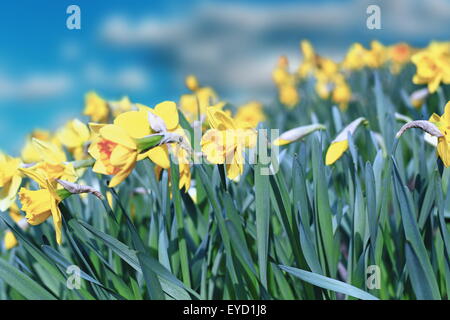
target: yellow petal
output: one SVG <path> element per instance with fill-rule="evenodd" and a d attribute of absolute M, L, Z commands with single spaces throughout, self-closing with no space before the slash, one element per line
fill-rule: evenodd
<path fill-rule="evenodd" d="M 109 184 L 110 189 L 115 187 L 128 177 L 132 171 L 136 163 L 136 158 L 131 158 L 130 156 L 125 164 L 120 170 L 111 180 Z"/>
<path fill-rule="evenodd" d="M 18 245 L 18 242 L 12 231 L 9 231 L 9 230 L 5 232 L 4 239 L 4 245 L 6 250 L 9 250 L 13 248 Z"/>
<path fill-rule="evenodd" d="M 56 236 L 56 240 L 59 246 L 62 242 L 62 220 L 61 213 L 56 200 L 52 200 L 54 201 L 51 201 L 51 210 Z"/>
<path fill-rule="evenodd" d="M 123 128 L 128 134 L 130 136 L 134 138 L 141 138 L 145 136 L 150 134 L 150 126 L 148 121 L 147 116 L 145 111 L 129 111 L 118 115 L 114 121 L 114 124 L 119 126 Z"/>
<path fill-rule="evenodd" d="M 326 155 L 326 165 L 330 165 L 332 164 L 339 159 L 348 148 L 348 140 L 345 140 L 341 141 L 333 142 L 328 149 Z"/>
<path fill-rule="evenodd" d="M 125 129 L 117 125 L 106 125 L 100 129 L 100 133 L 102 137 L 108 140 L 124 146 L 129 148 L 133 150 L 137 149 L 135 141 L 129 136 Z"/>
<path fill-rule="evenodd" d="M 145 153 L 155 164 L 162 168 L 167 169 L 170 167 L 170 161 L 168 151 L 166 146 L 158 146 L 156 147 L 151 149 Z"/>
<path fill-rule="evenodd" d="M 175 103 L 176 102 L 168 101 L 164 101 L 164 102 L 157 104 L 154 109 L 154 113 L 158 116 L 163 119 L 166 125 L 168 131 L 175 130 L 179 123 L 179 119 L 177 107 Z"/>
<path fill-rule="evenodd" d="M 121 166 L 127 163 L 129 158 L 135 158 L 136 156 L 136 152 L 133 152 L 126 148 L 119 145 L 112 151 L 111 155 L 110 160 L 111 165 L 116 166 Z"/>
<path fill-rule="evenodd" d="M 90 124 L 89 122 L 89 127 L 92 132 L 96 134 L 99 134 L 100 129 L 107 125 L 108 124 L 93 123 L 92 121 Z"/>

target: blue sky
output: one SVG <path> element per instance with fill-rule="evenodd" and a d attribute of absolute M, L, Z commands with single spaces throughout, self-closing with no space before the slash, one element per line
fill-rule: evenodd
<path fill-rule="evenodd" d="M 376 1 L 354 0 L 329 1 L 325 0 L 303 1 L 257 0 L 253 1 L 178 1 L 58 0 L 17 0 L 0 4 L 0 125 L 0 149 L 16 155 L 22 146 L 25 135 L 34 128 L 54 129 L 72 117 L 79 116 L 83 108 L 83 94 L 92 89 L 108 98 L 117 99 L 126 93 L 134 100 L 151 106 L 163 100 L 176 100 L 184 92 L 183 77 L 191 72 L 197 74 L 201 82 L 215 87 L 221 96 L 232 102 L 239 103 L 258 98 L 267 99 L 273 95 L 270 73 L 279 55 L 286 54 L 296 67 L 300 58 L 298 47 L 301 38 L 309 38 L 323 55 L 340 58 L 351 43 L 359 41 L 366 45 L 374 38 L 388 44 L 400 41 L 407 41 L 416 46 L 424 46 L 432 39 L 449 40 L 450 0 L 416 0 Z M 367 17 L 365 10 L 369 4 L 380 4 L 382 16 L 382 30 L 367 30 L 365 22 Z M 81 30 L 67 30 L 66 25 L 66 9 L 72 3 L 81 7 Z"/>

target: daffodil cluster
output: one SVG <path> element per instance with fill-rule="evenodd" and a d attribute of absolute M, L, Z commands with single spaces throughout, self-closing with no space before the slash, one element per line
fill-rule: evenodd
<path fill-rule="evenodd" d="M 236 179 L 242 172 L 244 163 L 243 156 L 244 148 L 251 147 L 256 127 L 265 117 L 260 102 L 252 101 L 238 108 L 235 115 L 223 107 L 227 104 L 220 100 L 212 88 L 199 86 L 198 81 L 195 76 L 188 76 L 185 81 L 191 93 L 182 95 L 178 106 L 174 101 L 164 101 L 152 107 L 130 101 L 127 96 L 115 102 L 106 100 L 93 91 L 86 94 L 84 114 L 91 122 L 73 118 L 53 133 L 45 130 L 35 130 L 27 138 L 19 158 L 0 153 L 0 211 L 9 211 L 11 218 L 25 230 L 30 225 L 38 225 L 52 218 L 58 245 L 62 243 L 62 216 L 59 204 L 73 194 L 91 193 L 98 197 L 104 197 L 92 186 L 80 184 L 87 170 L 110 177 L 108 187 L 113 188 L 122 184 L 133 171 L 139 161 L 147 160 L 153 162 L 157 178 L 163 170 L 171 171 L 171 154 L 179 169 L 179 189 L 195 194 L 191 186 L 191 173 L 192 159 L 194 155 L 189 136 L 180 125 L 180 115 L 194 126 L 198 125 L 203 134 L 201 151 L 197 156 L 209 160 L 214 164 L 226 164 L 229 179 Z M 4 244 L 7 249 L 13 248 L 18 243 L 12 231 L 6 231 L 4 238 Z M 210 140 L 214 133 L 220 137 L 220 141 Z M 112 204 L 111 193 L 107 192 L 106 197 Z M 245 133 L 246 138 L 242 139 L 241 131 Z"/>

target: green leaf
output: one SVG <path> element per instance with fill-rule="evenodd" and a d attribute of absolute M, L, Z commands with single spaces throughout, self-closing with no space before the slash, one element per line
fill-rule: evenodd
<path fill-rule="evenodd" d="M 279 267 L 283 270 L 307 282 L 319 287 L 348 295 L 359 299 L 366 300 L 378 300 L 378 298 L 372 295 L 367 292 L 353 286 L 344 282 L 340 281 L 327 277 L 307 271 L 291 267 L 280 265 Z"/>
<path fill-rule="evenodd" d="M 269 187 L 269 176 L 262 174 L 263 165 L 259 164 L 256 164 L 254 169 L 255 181 L 255 194 L 256 216 L 257 245 L 258 261 L 261 284 L 267 289 L 267 275 L 268 257 L 269 235 L 270 205 L 270 199 L 268 196 L 270 192 Z"/>
<path fill-rule="evenodd" d="M 0 278 L 4 280 L 8 284 L 19 292 L 28 299 L 33 300 L 55 300 L 55 297 L 31 278 L 19 270 L 2 259 L 0 259 Z"/>
<path fill-rule="evenodd" d="M 439 299 L 441 298 L 433 269 L 423 241 L 420 234 L 415 215 L 413 211 L 413 205 L 407 195 L 407 188 L 404 184 L 400 175 L 394 158 L 392 158 L 393 164 L 393 177 L 396 197 L 400 210 L 402 218 L 402 223 L 405 235 L 407 241 L 406 246 L 406 253 L 408 270 L 410 274 L 414 291 L 418 299 Z"/>

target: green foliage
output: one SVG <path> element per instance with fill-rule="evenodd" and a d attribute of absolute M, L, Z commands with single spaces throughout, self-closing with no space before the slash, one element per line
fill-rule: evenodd
<path fill-rule="evenodd" d="M 84 197 L 73 196 L 63 201 L 63 244 L 59 246 L 54 243 L 54 232 L 49 221 L 24 233 L 4 214 L 0 214 L 5 228 L 14 231 L 20 245 L 9 251 L 3 251 L 0 257 L 0 298 L 53 299 L 418 299 L 447 299 L 450 292 L 450 237 L 448 227 L 450 200 L 449 171 L 437 163 L 434 148 L 424 143 L 421 132 L 409 130 L 395 146 L 395 133 L 401 124 L 395 122 L 394 111 L 417 119 L 417 111 L 410 108 L 389 85 L 389 79 L 381 69 L 382 76 L 364 70 L 351 76 L 350 82 L 360 82 L 353 94 L 361 99 L 352 102 L 345 113 L 325 101 L 306 95 L 298 109 L 280 112 L 276 104 L 267 107 L 268 127 L 284 130 L 311 123 L 316 119 L 327 127 L 327 131 L 314 133 L 300 141 L 282 148 L 278 171 L 271 175 L 263 175 L 264 164 L 247 165 L 238 182 L 226 180 L 222 166 L 198 164 L 191 167 L 197 193 L 196 202 L 182 190 L 178 190 L 178 165 L 172 162 L 170 175 L 165 172 L 156 180 L 151 161 L 139 162 L 133 174 L 115 190 L 107 189 L 107 177 L 87 172 L 84 178 L 87 184 L 99 185 L 103 194 L 112 192 L 113 206 L 92 196 Z M 324 159 L 328 144 L 344 126 L 361 115 L 370 123 L 349 140 L 349 151 L 332 166 L 325 166 Z M 69 290 L 65 284 L 70 275 L 65 270 L 71 264 L 81 268 L 81 289 Z M 380 271 L 379 288 L 366 288 L 367 266 L 376 265 Z M 442 107 L 432 103 L 436 98 L 430 97 L 424 108 L 428 114 Z M 386 149 L 373 137 L 373 132 L 380 133 Z M 146 192 L 135 193 L 137 187 L 145 188 Z M 182 125 L 187 129 L 188 123 L 182 117 Z"/>

